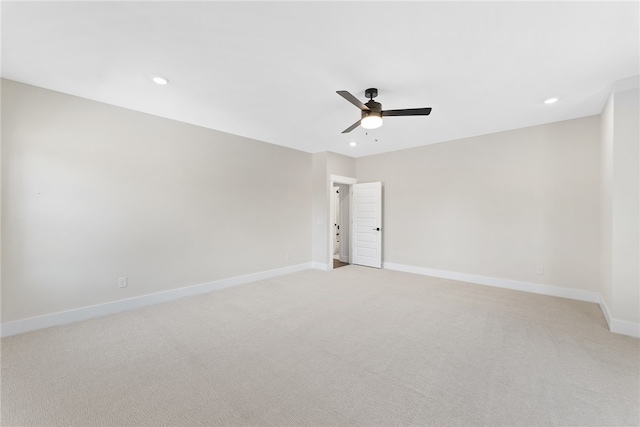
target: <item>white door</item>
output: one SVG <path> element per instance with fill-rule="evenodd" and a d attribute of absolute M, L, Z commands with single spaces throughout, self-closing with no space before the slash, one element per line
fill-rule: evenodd
<path fill-rule="evenodd" d="M 381 240 L 382 208 L 381 181 L 372 183 L 356 184 L 352 185 L 352 217 L 353 221 L 352 234 L 352 263 L 360 265 L 378 268 L 382 268 L 381 255 Z"/>

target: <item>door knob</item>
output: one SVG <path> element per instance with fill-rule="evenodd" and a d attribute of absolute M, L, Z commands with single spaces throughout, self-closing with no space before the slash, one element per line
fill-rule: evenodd
<path fill-rule="evenodd" d="M 380 231 L 380 228 L 374 228 L 376 229 L 372 229 L 375 231 Z"/>

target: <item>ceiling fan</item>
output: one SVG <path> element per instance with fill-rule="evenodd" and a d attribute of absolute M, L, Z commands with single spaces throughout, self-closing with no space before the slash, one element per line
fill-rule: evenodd
<path fill-rule="evenodd" d="M 338 94 L 357 107 L 361 110 L 361 119 L 343 131 L 342 133 L 348 133 L 360 126 L 366 129 L 374 129 L 382 126 L 382 117 L 389 116 L 410 116 L 429 115 L 432 109 L 430 107 L 426 108 L 404 109 L 390 110 L 382 111 L 382 104 L 373 100 L 378 94 L 377 88 L 370 88 L 365 91 L 365 95 L 370 99 L 365 104 L 361 103 L 358 99 L 347 91 L 337 91 Z"/>

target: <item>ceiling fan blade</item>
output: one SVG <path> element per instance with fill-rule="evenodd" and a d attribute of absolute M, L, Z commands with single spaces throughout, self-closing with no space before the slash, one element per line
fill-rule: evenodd
<path fill-rule="evenodd" d="M 337 91 L 336 93 L 340 95 L 348 101 L 363 111 L 370 111 L 370 109 L 365 105 L 361 102 L 354 96 L 347 91 Z"/>
<path fill-rule="evenodd" d="M 412 116 L 429 115 L 432 109 L 433 108 L 428 107 L 428 108 L 403 109 L 395 110 L 390 110 L 382 111 L 382 116 Z"/>
<path fill-rule="evenodd" d="M 359 120 L 352 125 L 346 129 L 341 133 L 345 134 L 343 133 L 348 133 L 355 129 L 359 126 L 360 126 L 360 120 Z"/>

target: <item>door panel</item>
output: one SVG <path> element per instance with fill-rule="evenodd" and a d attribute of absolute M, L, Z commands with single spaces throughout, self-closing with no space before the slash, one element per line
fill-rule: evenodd
<path fill-rule="evenodd" d="M 381 226 L 382 222 L 381 213 L 382 212 L 381 185 L 380 181 L 372 183 L 356 184 L 352 185 L 353 231 L 352 254 L 353 258 L 352 263 L 360 265 L 378 268 L 382 268 L 381 255 Z"/>

